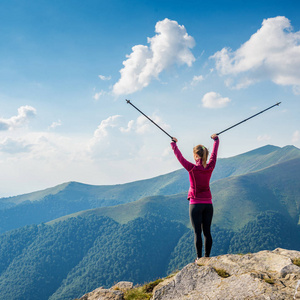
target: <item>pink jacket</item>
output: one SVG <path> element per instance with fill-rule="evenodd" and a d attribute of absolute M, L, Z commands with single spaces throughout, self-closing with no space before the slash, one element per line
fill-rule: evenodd
<path fill-rule="evenodd" d="M 201 159 L 196 161 L 196 165 L 186 160 L 182 155 L 175 142 L 172 142 L 171 145 L 175 155 L 184 168 L 189 172 L 190 187 L 188 193 L 188 199 L 190 200 L 190 204 L 204 203 L 211 204 L 212 202 L 212 197 L 209 184 L 211 176 L 216 164 L 217 158 L 217 154 L 219 143 L 219 139 L 214 140 L 213 149 L 208 163 L 204 169 Z"/>

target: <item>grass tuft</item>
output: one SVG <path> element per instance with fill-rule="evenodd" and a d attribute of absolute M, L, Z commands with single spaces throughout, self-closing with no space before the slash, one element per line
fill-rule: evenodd
<path fill-rule="evenodd" d="M 139 286 L 139 287 L 128 290 L 124 295 L 124 300 L 149 300 L 152 296 L 153 289 L 161 282 L 164 280 L 162 279 L 158 279 L 154 281 L 146 284 L 143 286 Z"/>
<path fill-rule="evenodd" d="M 274 279 L 270 278 L 264 278 L 264 280 L 266 283 L 273 284 L 275 283 Z"/>
<path fill-rule="evenodd" d="M 144 288 L 147 293 L 152 293 L 154 288 L 161 282 L 164 280 L 160 279 L 156 279 L 158 280 L 149 283 L 145 285 L 144 284 Z"/>
<path fill-rule="evenodd" d="M 300 267 L 300 258 L 295 258 L 297 259 L 293 259 L 292 262 L 299 267 Z"/>
<path fill-rule="evenodd" d="M 215 267 L 215 270 L 220 277 L 225 278 L 227 278 L 231 275 L 228 273 L 223 269 L 216 269 Z"/>
<path fill-rule="evenodd" d="M 124 299 L 127 300 L 149 300 L 151 298 L 152 294 L 150 293 L 146 293 L 143 287 L 138 287 L 127 291 L 124 296 Z"/>

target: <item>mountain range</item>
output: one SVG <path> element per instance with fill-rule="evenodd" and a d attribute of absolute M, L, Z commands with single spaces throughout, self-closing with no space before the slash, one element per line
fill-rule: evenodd
<path fill-rule="evenodd" d="M 17 196 L 5 198 L 0 198 L 0 233 L 27 225 L 34 224 L 38 224 L 77 212 L 95 208 L 113 206 L 126 203 L 133 202 L 148 196 L 163 195 L 170 195 L 182 193 L 186 193 L 189 185 L 188 177 L 184 168 L 180 170 L 153 178 L 124 184 L 112 185 L 89 185 L 76 182 L 69 182 L 44 190 Z M 288 161 L 294 158 L 300 158 L 300 150 L 293 146 L 279 147 L 268 145 L 231 158 L 219 159 L 215 170 L 212 177 L 211 182 L 229 177 L 241 175 L 260 170 L 281 163 Z"/>
<path fill-rule="evenodd" d="M 190 226 L 186 196 L 188 187 L 188 176 L 185 170 L 181 169 L 174 172 L 150 179 L 120 185 L 102 186 L 94 186 L 73 182 L 63 184 L 53 188 L 24 195 L 0 199 L 0 226 L 2 234 L 0 238 L 0 299 L 73 299 L 100 286 L 108 287 L 118 281 L 127 280 L 137 283 L 143 283 L 166 275 L 194 260 L 193 233 Z M 300 149 L 290 146 L 281 148 L 269 145 L 231 158 L 219 159 L 211 183 L 214 207 L 214 215 L 212 228 L 213 242 L 212 255 L 254 252 L 261 250 L 272 250 L 278 247 L 290 249 L 300 250 L 300 232 L 299 228 L 300 204 Z"/>

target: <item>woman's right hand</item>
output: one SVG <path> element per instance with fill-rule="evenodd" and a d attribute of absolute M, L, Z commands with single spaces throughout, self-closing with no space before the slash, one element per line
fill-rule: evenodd
<path fill-rule="evenodd" d="M 178 142 L 177 138 L 173 137 L 172 138 L 172 142 L 178 143 L 176 142 Z"/>

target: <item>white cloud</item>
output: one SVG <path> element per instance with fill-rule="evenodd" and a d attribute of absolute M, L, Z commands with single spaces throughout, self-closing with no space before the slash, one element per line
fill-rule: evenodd
<path fill-rule="evenodd" d="M 99 78 L 104 81 L 109 80 L 111 80 L 111 76 L 98 75 Z"/>
<path fill-rule="evenodd" d="M 297 130 L 293 133 L 292 142 L 294 142 L 294 143 L 299 141 L 300 139 L 300 134 L 299 130 Z"/>
<path fill-rule="evenodd" d="M 123 117 L 119 115 L 115 115 L 111 116 L 104 120 L 102 120 L 100 124 L 94 132 L 93 136 L 90 140 L 88 144 L 87 150 L 92 159 L 105 160 L 120 159 L 120 157 L 128 157 L 126 153 L 128 150 L 128 144 L 129 140 L 127 140 L 123 137 L 130 132 L 130 125 L 129 123 L 128 128 L 124 129 L 126 126 L 125 121 Z M 124 154 L 122 155 L 123 150 Z"/>
<path fill-rule="evenodd" d="M 49 127 L 49 129 L 54 129 L 62 125 L 62 121 L 60 120 L 56 121 L 58 122 L 53 122 Z"/>
<path fill-rule="evenodd" d="M 102 90 L 99 92 L 94 94 L 93 99 L 95 100 L 99 100 L 100 98 L 101 97 L 108 94 L 109 93 L 103 90 Z"/>
<path fill-rule="evenodd" d="M 257 141 L 259 142 L 263 142 L 271 140 L 271 136 L 270 136 L 266 134 L 264 135 L 260 135 L 257 137 Z"/>
<path fill-rule="evenodd" d="M 120 131 L 124 133 L 132 131 L 134 127 L 135 122 L 134 120 L 130 120 L 127 125 L 127 128 L 121 127 L 120 126 Z"/>
<path fill-rule="evenodd" d="M 136 125 L 135 130 L 136 133 L 143 134 L 149 132 L 153 132 L 153 129 L 157 130 L 161 130 L 157 128 L 156 128 L 154 124 L 151 124 L 149 120 L 148 120 L 143 116 L 139 116 L 136 121 Z M 170 128 L 170 126 L 163 122 L 163 121 L 160 117 L 156 115 L 153 115 L 149 117 L 162 128 L 165 130 L 169 130 Z"/>
<path fill-rule="evenodd" d="M 36 109 L 30 106 L 20 106 L 22 107 L 18 108 L 18 115 L 16 116 L 14 116 L 8 119 L 0 118 L 0 130 L 4 130 L 3 131 L 7 130 L 11 130 L 21 126 L 27 123 L 29 119 L 33 118 L 36 114 Z"/>
<path fill-rule="evenodd" d="M 115 115 L 103 120 L 95 131 L 93 136 L 89 142 L 88 147 L 88 151 L 93 158 L 100 159 L 112 159 L 122 160 L 126 158 L 139 157 L 143 153 L 147 152 L 147 155 L 151 156 L 151 149 L 155 148 L 154 146 L 150 146 L 145 149 L 145 145 L 152 144 L 151 140 L 155 135 L 155 139 L 164 138 L 164 134 L 159 135 L 159 129 L 151 123 L 148 119 L 143 116 L 139 116 L 136 120 L 130 120 L 128 123 L 123 116 Z M 154 115 L 149 117 L 154 121 L 167 131 L 170 127 L 162 121 L 160 117 Z"/>
<path fill-rule="evenodd" d="M 249 40 L 243 44 L 240 48 L 234 51 L 228 48 L 224 48 L 220 51 L 216 52 L 211 58 L 215 58 L 217 71 L 222 75 L 228 75 L 236 78 L 236 82 L 232 79 L 230 85 L 235 88 L 242 88 L 261 80 L 270 80 L 279 85 L 290 85 L 294 87 L 294 91 L 299 90 L 300 82 L 300 31 L 294 32 L 289 20 L 283 16 L 279 16 L 274 18 L 265 19 L 262 24 L 261 28 L 251 36 Z M 242 75 L 242 79 L 236 76 Z"/>
<path fill-rule="evenodd" d="M 194 76 L 192 81 L 191 84 L 193 86 L 197 85 L 198 83 L 204 80 L 204 79 L 203 75 L 198 75 L 200 76 Z"/>
<path fill-rule="evenodd" d="M 1 165 L 0 180 L 3 184 L 0 197 L 5 195 L 10 196 L 20 193 L 31 192 L 38 189 L 45 188 L 69 181 L 77 181 L 92 184 L 115 184 L 138 180 L 142 178 L 157 176 L 174 169 L 174 156 L 162 157 L 165 150 L 169 145 L 170 140 L 145 118 L 139 117 L 133 120 L 118 115 L 105 118 L 88 138 L 80 134 L 69 137 L 52 131 L 42 132 L 34 132 L 26 129 L 4 132 L 0 132 L 0 161 Z M 157 121 L 162 126 L 166 126 L 158 116 L 152 116 L 153 120 Z"/>
<path fill-rule="evenodd" d="M 114 128 L 118 126 L 118 121 L 121 116 L 119 115 L 114 115 L 116 116 L 111 116 L 108 118 L 102 121 L 95 132 L 94 133 L 94 137 L 97 139 L 101 139 L 107 136 L 108 135 L 108 131 L 110 128 Z"/>
<path fill-rule="evenodd" d="M 166 18 L 162 21 L 157 22 L 155 28 L 156 36 L 147 39 L 150 46 L 138 45 L 132 47 L 132 53 L 127 56 L 127 60 L 123 62 L 124 68 L 120 70 L 121 76 L 120 80 L 113 86 L 113 93 L 117 95 L 128 94 L 133 93 L 144 88 L 145 87 L 164 70 L 172 65 L 177 64 L 179 65 L 186 64 L 190 67 L 195 60 L 195 58 L 190 50 L 195 44 L 193 37 L 188 35 L 184 26 L 179 24 L 175 21 L 170 20 Z"/>
<path fill-rule="evenodd" d="M 209 92 L 204 95 L 202 99 L 203 107 L 210 108 L 221 108 L 227 106 L 227 105 L 231 100 L 227 97 L 223 97 L 219 94 L 215 92 Z"/>
<path fill-rule="evenodd" d="M 27 144 L 24 140 L 19 139 L 5 138 L 4 140 L 0 141 L 0 152 L 3 152 L 11 154 L 15 154 L 19 153 L 28 152 L 30 151 L 32 146 L 31 144 Z"/>
<path fill-rule="evenodd" d="M 199 83 L 205 80 L 205 77 L 202 75 L 195 75 L 192 80 L 191 82 L 185 84 L 185 85 L 182 89 L 183 91 L 189 89 L 189 88 L 197 86 Z"/>

